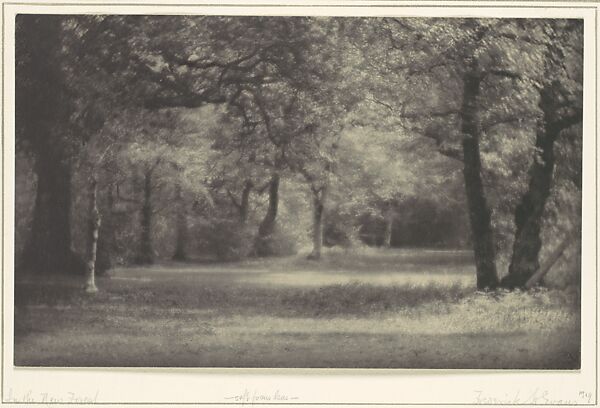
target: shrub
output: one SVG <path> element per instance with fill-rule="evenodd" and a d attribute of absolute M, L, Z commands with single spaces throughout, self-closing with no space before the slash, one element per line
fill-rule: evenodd
<path fill-rule="evenodd" d="M 329 213 L 325 219 L 325 223 L 323 233 L 323 244 L 328 247 L 339 246 L 343 248 L 347 248 L 362 244 L 358 236 L 358 228 L 353 224 L 355 223 L 354 218 L 348 216 L 344 217 L 336 213 Z"/>
<path fill-rule="evenodd" d="M 296 243 L 297 241 L 294 235 L 281 228 L 279 225 L 276 225 L 273 233 L 267 237 L 263 238 L 256 237 L 253 254 L 257 256 L 287 256 L 297 254 L 297 247 Z"/>
<path fill-rule="evenodd" d="M 204 227 L 201 232 L 203 236 L 202 240 L 207 250 L 219 260 L 224 261 L 233 261 L 242 259 L 249 255 L 253 247 L 253 235 L 249 228 L 242 225 L 238 221 L 224 220 L 217 220 Z"/>

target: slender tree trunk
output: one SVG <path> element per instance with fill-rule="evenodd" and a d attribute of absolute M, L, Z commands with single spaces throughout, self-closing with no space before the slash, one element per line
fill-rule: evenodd
<path fill-rule="evenodd" d="M 89 224 L 88 251 L 87 268 L 87 279 L 85 289 L 86 293 L 94 293 L 98 291 L 95 282 L 95 272 L 97 249 L 100 225 L 101 225 L 101 218 L 97 204 L 97 181 L 94 175 L 92 176 L 90 182 L 90 195 Z"/>
<path fill-rule="evenodd" d="M 241 198 L 239 210 L 240 220 L 240 224 L 245 225 L 248 219 L 249 211 L 249 201 L 251 192 L 253 187 L 253 183 L 248 179 L 245 183 Z"/>
<path fill-rule="evenodd" d="M 109 187 L 107 197 L 107 210 L 104 214 L 100 228 L 99 233 L 96 264 L 95 265 L 95 275 L 97 276 L 104 275 L 112 266 L 112 256 L 117 246 L 117 238 L 115 220 L 115 215 L 113 214 L 114 202 L 113 189 Z"/>
<path fill-rule="evenodd" d="M 495 248 L 491 223 L 491 212 L 487 204 L 481 175 L 480 138 L 480 128 L 478 122 L 478 97 L 481 78 L 477 72 L 477 65 L 473 63 L 471 70 L 466 73 L 463 79 L 463 100 L 460 115 L 462 124 L 461 128 L 463 135 L 462 148 L 463 146 L 464 166 L 463 171 L 467 198 L 476 266 L 477 282 L 477 289 L 494 288 L 498 285 L 497 273 L 495 263 Z"/>
<path fill-rule="evenodd" d="M 279 199 L 278 194 L 280 178 L 279 174 L 274 174 L 271 178 L 269 185 L 269 203 L 267 212 L 263 220 L 259 226 L 258 235 L 255 244 L 255 251 L 258 256 L 267 256 L 271 254 L 270 247 L 270 240 L 275 230 L 276 224 L 276 219 L 278 208 L 278 203 Z"/>
<path fill-rule="evenodd" d="M 393 226 L 394 219 L 393 210 L 389 204 L 384 212 L 384 218 L 385 224 L 384 228 L 383 247 L 388 249 L 391 248 L 391 242 Z"/>
<path fill-rule="evenodd" d="M 183 261 L 187 260 L 186 245 L 188 238 L 187 216 L 186 212 L 186 208 L 180 184 L 176 184 L 175 189 L 175 196 L 177 208 L 176 221 L 176 240 L 175 251 L 172 259 L 178 261 Z"/>
<path fill-rule="evenodd" d="M 313 249 L 311 253 L 308 257 L 308 259 L 318 260 L 321 256 L 322 245 L 323 241 L 323 226 L 324 210 L 326 195 L 326 187 L 324 187 L 319 191 L 313 191 L 313 228 L 312 233 L 313 237 Z"/>
<path fill-rule="evenodd" d="M 141 236 L 139 253 L 137 259 L 137 264 L 152 264 L 154 261 L 154 255 L 151 232 L 152 216 L 152 171 L 147 171 L 144 175 L 143 200 L 143 204 L 141 214 Z"/>
<path fill-rule="evenodd" d="M 25 269 L 39 274 L 70 273 L 84 274 L 85 265 L 82 259 L 72 251 L 70 214 L 71 210 L 71 168 L 64 158 L 41 154 L 37 156 L 34 169 L 37 176 L 37 188 L 31 234 L 28 239 L 23 255 L 21 266 Z"/>
<path fill-rule="evenodd" d="M 554 143 L 561 130 L 554 125 L 556 113 L 554 109 L 553 92 L 545 87 L 540 94 L 540 106 L 543 112 L 543 118 L 539 124 L 536 135 L 535 152 L 534 159 L 529 170 L 530 179 L 528 188 L 515 209 L 515 223 L 516 229 L 512 255 L 508 274 L 501 282 L 502 286 L 509 288 L 524 287 L 526 283 L 540 267 L 539 256 L 542 244 L 541 235 L 542 219 L 546 203 L 551 189 L 555 164 Z"/>

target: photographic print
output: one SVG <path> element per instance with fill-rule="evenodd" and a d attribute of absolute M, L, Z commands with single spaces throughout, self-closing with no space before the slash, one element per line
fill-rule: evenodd
<path fill-rule="evenodd" d="M 12 43 L 6 49 L 15 83 L 4 92 L 9 101 L 5 117 L 14 135 L 11 180 L 14 208 L 4 240 L 11 240 L 12 271 L 5 271 L 5 342 L 11 344 L 3 357 L 15 380 L 53 371 L 126 374 L 118 370 L 234 369 L 316 374 L 322 369 L 358 374 L 374 368 L 389 373 L 502 373 L 539 380 L 547 373 L 567 376 L 578 392 L 525 388 L 478 388 L 474 378 L 467 398 L 452 400 L 482 404 L 587 404 L 597 395 L 579 376 L 594 369 L 593 322 L 595 275 L 590 244 L 595 233 L 594 129 L 584 124 L 596 114 L 588 101 L 596 84 L 589 69 L 590 21 L 574 11 L 535 15 L 397 10 L 328 12 L 277 9 L 130 7 L 117 10 L 49 7 L 8 15 Z M 323 403 L 280 379 L 280 385 L 264 388 L 240 385 L 220 390 L 215 403 Z M 25 387 L 3 388 L 3 401 L 73 403 L 126 401 L 106 396 L 106 387 L 89 379 L 83 394 L 55 390 L 28 400 Z M 155 403 L 161 390 L 153 389 L 143 401 Z M 360 402 L 391 402 L 386 390 L 380 398 Z M 436 402 L 425 394 L 410 401 Z"/>
<path fill-rule="evenodd" d="M 580 368 L 580 263 L 583 23 L 577 19 L 379 18 L 228 16 L 21 15 L 16 17 L 16 94 L 15 365 L 22 366 L 309 367 L 393 368 Z"/>

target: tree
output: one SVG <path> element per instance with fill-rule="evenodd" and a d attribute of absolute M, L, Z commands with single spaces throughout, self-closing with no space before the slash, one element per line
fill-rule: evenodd
<path fill-rule="evenodd" d="M 16 101 L 17 145 L 34 155 L 37 180 L 37 195 L 32 232 L 24 253 L 22 267 L 38 271 L 83 270 L 83 264 L 71 251 L 70 222 L 71 194 L 71 161 L 77 154 L 82 141 L 101 126 L 102 119 L 93 106 L 96 100 L 109 100 L 109 107 L 143 106 L 155 109 L 167 107 L 197 107 L 209 103 L 224 103 L 233 84 L 254 83 L 266 80 L 267 72 L 258 77 L 255 72 L 267 59 L 282 69 L 289 69 L 279 64 L 277 58 L 283 47 L 273 40 L 263 41 L 238 34 L 255 23 L 252 19 L 205 17 L 182 18 L 131 16 L 46 16 L 20 15 L 17 19 L 16 74 L 17 78 Z M 178 40 L 175 48 L 172 40 L 176 36 Z"/>
<path fill-rule="evenodd" d="M 308 177 L 313 196 L 316 232 L 321 230 L 326 187 L 315 174 L 309 176 L 306 165 L 322 162 L 311 170 L 325 164 L 320 140 L 332 136 L 331 128 L 338 126 L 348 107 L 349 91 L 341 92 L 341 58 L 343 51 L 335 48 L 339 43 L 339 26 L 334 20 L 318 20 L 307 18 L 290 19 L 270 18 L 265 20 L 273 27 L 285 27 L 277 41 L 279 46 L 285 46 L 285 53 L 278 56 L 277 60 L 267 59 L 263 71 L 270 72 L 268 81 L 244 84 L 238 87 L 235 100 L 230 101 L 230 112 L 240 118 L 240 129 L 234 142 L 242 153 L 247 146 L 251 146 L 251 151 L 247 156 L 253 162 L 270 169 L 271 175 L 268 189 L 269 195 L 269 205 L 264 218 L 259 227 L 256 242 L 257 254 L 269 254 L 268 246 L 276 229 L 276 220 L 279 197 L 278 193 L 280 180 L 285 171 L 299 172 Z M 322 233 L 314 233 L 316 247 L 318 247 Z"/>
<path fill-rule="evenodd" d="M 517 287 L 524 287 L 533 274 L 540 268 L 539 255 L 542 245 L 541 232 L 544 210 L 552 189 L 555 163 L 555 145 L 563 131 L 581 122 L 582 118 L 582 53 L 580 49 L 583 29 L 581 21 L 571 20 L 550 20 L 539 23 L 532 27 L 535 31 L 527 30 L 527 38 L 520 37 L 521 41 L 534 42 L 544 48 L 544 58 L 543 75 L 535 85 L 539 95 L 538 105 L 542 114 L 537 125 L 535 141 L 535 154 L 528 172 L 529 176 L 529 183 L 527 188 L 515 210 L 515 223 L 516 229 L 512 255 L 508 274 L 502 281 L 502 285 L 510 288 Z M 571 133 L 570 137 L 579 137 Z"/>
<path fill-rule="evenodd" d="M 95 283 L 97 248 L 101 219 L 97 204 L 97 182 L 95 178 L 92 178 L 90 182 L 90 195 L 89 202 L 90 200 L 89 219 L 89 236 L 87 268 L 88 277 L 87 278 L 85 290 L 89 293 L 94 293 L 98 290 Z"/>
<path fill-rule="evenodd" d="M 115 156 L 123 140 L 117 141 L 114 133 L 109 131 L 107 125 L 85 143 L 79 156 L 80 166 L 78 170 L 87 176 L 85 189 L 88 195 L 88 208 L 86 216 L 88 227 L 86 239 L 86 267 L 87 279 L 85 289 L 87 293 L 94 293 L 98 290 L 95 283 L 96 275 L 105 273 L 111 265 L 109 249 L 109 238 L 104 236 L 100 242 L 100 234 L 103 217 L 100 209 L 98 197 L 101 183 L 103 179 L 110 178 L 111 169 L 115 162 Z M 107 219 L 111 220 L 110 214 Z M 114 227 L 109 224 L 109 228 Z"/>
<path fill-rule="evenodd" d="M 80 89 L 72 89 L 68 71 L 63 68 L 71 56 L 62 47 L 65 30 L 65 18 L 60 16 L 42 16 L 22 14 L 17 17 L 16 26 L 16 138 L 18 147 L 30 153 L 34 157 L 37 188 L 32 230 L 22 257 L 21 267 L 39 273 L 83 272 L 84 264 L 72 250 L 71 231 L 71 192 L 72 158 L 79 150 L 82 142 L 102 126 L 102 117 L 90 103 L 82 103 Z"/>
<path fill-rule="evenodd" d="M 459 113 L 461 124 L 464 169 L 463 171 L 472 231 L 477 272 L 477 288 L 494 288 L 498 283 L 495 261 L 496 252 L 491 222 L 491 211 L 486 200 L 481 173 L 480 143 L 481 135 L 477 117 L 478 113 L 477 99 L 480 92 L 480 86 L 483 75 L 480 71 L 479 63 L 475 55 L 475 50 L 467 50 L 464 56 L 466 68 L 463 74 L 463 82 L 462 105 Z M 473 23 L 475 33 L 474 38 L 474 43 L 478 42 L 483 38 L 484 30 Z"/>
<path fill-rule="evenodd" d="M 187 214 L 185 201 L 184 199 L 181 185 L 178 182 L 175 186 L 175 197 L 177 209 L 176 212 L 176 237 L 175 250 L 173 256 L 173 260 L 180 261 L 184 261 L 188 259 L 188 256 L 186 248 L 186 243 L 189 236 L 187 222 Z"/>
<path fill-rule="evenodd" d="M 538 267 L 547 214 L 558 213 L 559 197 L 577 185 L 577 175 L 560 163 L 561 154 L 577 156 L 581 107 L 581 23 L 567 20 L 469 19 L 370 19 L 184 16 L 19 16 L 17 26 L 17 144 L 35 159 L 38 191 L 31 239 L 25 257 L 32 269 L 62 270 L 83 268 L 71 251 L 71 211 L 73 163 L 103 149 L 89 142 L 111 128 L 119 140 L 118 176 L 89 179 L 89 214 L 106 215 L 100 227 L 92 222 L 91 235 L 100 259 L 106 230 L 125 229 L 111 223 L 111 204 L 125 178 L 140 191 L 131 201 L 140 215 L 131 231 L 139 234 L 138 260 L 150 263 L 157 228 L 173 232 L 165 251 L 185 260 L 192 211 L 200 201 L 217 203 L 204 215 L 211 227 L 226 226 L 225 240 L 242 231 L 256 228 L 256 253 L 270 254 L 269 243 L 280 241 L 276 234 L 285 184 L 304 180 L 312 209 L 312 258 L 319 258 L 329 209 L 340 208 L 347 214 L 370 212 L 382 221 L 382 244 L 390 246 L 393 226 L 398 227 L 402 211 L 419 202 L 443 205 L 425 185 L 441 189 L 461 165 L 465 196 L 444 188 L 454 202 L 467 204 L 480 289 L 498 286 L 496 262 L 513 246 L 509 275 L 501 283 L 508 287 L 522 286 Z M 264 208 L 262 223 L 254 218 Z"/>
<path fill-rule="evenodd" d="M 514 31 L 517 22 L 513 20 L 471 19 L 388 19 L 382 27 L 388 42 L 385 57 L 387 76 L 398 80 L 401 88 L 416 87 L 420 92 L 412 92 L 408 98 L 390 101 L 390 92 L 382 92 L 380 87 L 374 90 L 379 102 L 393 111 L 402 122 L 404 127 L 434 140 L 441 154 L 460 160 L 463 164 L 463 172 L 477 271 L 477 288 L 492 288 L 498 285 L 496 266 L 496 244 L 494 238 L 492 212 L 487 195 L 485 179 L 489 171 L 483 166 L 482 159 L 488 153 L 481 151 L 482 143 L 486 145 L 487 128 L 502 123 L 519 122 L 518 117 L 522 113 L 510 107 L 509 102 L 518 101 L 517 107 L 527 106 L 529 99 L 519 100 L 523 93 L 515 93 L 515 88 L 522 77 L 522 70 L 517 61 L 535 71 L 536 55 L 528 56 L 529 47 L 499 39 Z M 501 112 L 495 124 L 483 123 L 490 113 Z M 402 72 L 408 79 L 398 78 L 397 72 Z M 522 122 L 530 118 L 531 114 L 521 116 Z M 455 94 L 459 94 L 463 97 L 456 101 Z M 531 112 L 531 105 L 525 112 Z"/>

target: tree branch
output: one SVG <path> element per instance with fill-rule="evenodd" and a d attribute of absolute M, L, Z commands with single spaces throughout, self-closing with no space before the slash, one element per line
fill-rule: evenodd
<path fill-rule="evenodd" d="M 521 124 L 526 121 L 536 119 L 536 116 L 530 113 L 516 113 L 512 115 L 502 118 L 498 118 L 494 120 L 483 121 L 481 125 L 482 131 L 488 131 L 494 127 L 499 125 L 508 124 Z"/>
<path fill-rule="evenodd" d="M 488 74 L 494 75 L 499 77 L 513 79 L 518 79 L 518 80 L 522 79 L 522 76 L 518 73 L 509 70 L 503 69 L 490 69 L 485 72 L 484 76 Z"/>
<path fill-rule="evenodd" d="M 236 208 L 241 209 L 241 205 L 237 200 L 237 199 L 234 195 L 228 188 L 226 191 L 231 201 Z"/>
<path fill-rule="evenodd" d="M 197 94 L 162 96 L 153 96 L 155 97 L 145 99 L 142 104 L 144 108 L 152 110 L 156 109 L 181 107 L 188 108 L 196 108 L 201 107 L 209 103 L 218 104 L 227 102 L 227 99 L 221 95 L 211 95 L 211 90 L 205 90 L 204 92 Z"/>
<path fill-rule="evenodd" d="M 449 109 L 437 111 L 413 112 L 398 111 L 394 107 L 387 103 L 382 101 L 375 98 L 366 98 L 369 100 L 386 108 L 398 118 L 409 119 L 419 119 L 431 117 L 444 117 L 456 115 L 460 112 L 456 109 Z"/>

